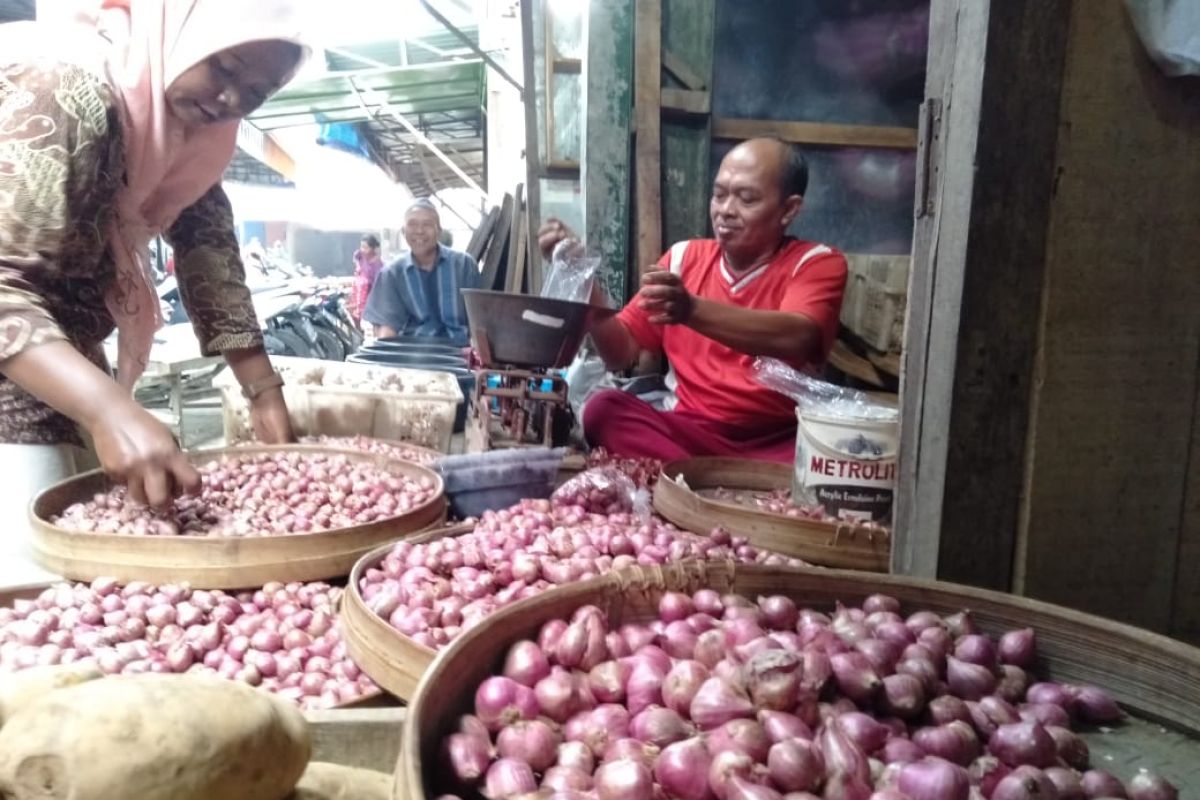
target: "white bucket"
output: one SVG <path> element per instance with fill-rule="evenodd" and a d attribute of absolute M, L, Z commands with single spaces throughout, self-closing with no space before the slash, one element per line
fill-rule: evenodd
<path fill-rule="evenodd" d="M 898 457 L 899 420 L 871 420 L 801 413 L 797 408 L 798 425 L 793 494 L 799 502 L 823 506 L 828 515 L 847 521 L 887 523 L 891 521 Z"/>

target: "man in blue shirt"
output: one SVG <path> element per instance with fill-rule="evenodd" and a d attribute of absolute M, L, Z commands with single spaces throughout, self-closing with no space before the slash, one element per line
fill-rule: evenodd
<path fill-rule="evenodd" d="M 480 287 L 480 273 L 475 260 L 468 254 L 439 245 L 441 227 L 438 212 L 428 200 L 421 199 L 410 206 L 405 215 L 404 234 L 410 250 L 382 271 L 370 293 L 363 315 L 364 321 L 376 326 L 376 335 L 380 338 L 401 335 L 443 338 L 464 346 L 470 341 L 461 289 Z"/>

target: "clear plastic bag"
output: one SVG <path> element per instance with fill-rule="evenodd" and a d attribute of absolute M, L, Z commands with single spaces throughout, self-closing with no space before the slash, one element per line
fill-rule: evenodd
<path fill-rule="evenodd" d="M 756 381 L 769 388 L 792 397 L 802 413 L 823 415 L 875 421 L 896 421 L 899 417 L 898 409 L 878 402 L 863 392 L 822 381 L 798 371 L 778 359 L 760 357 L 755 360 L 752 370 Z"/>
<path fill-rule="evenodd" d="M 556 504 L 581 506 L 587 513 L 604 514 L 629 513 L 645 519 L 651 515 L 651 495 L 647 489 L 638 487 L 630 477 L 615 467 L 600 467 L 587 470 L 572 478 L 557 489 L 551 497 Z"/>
<path fill-rule="evenodd" d="M 542 290 L 541 297 L 583 303 L 589 302 L 601 260 L 596 257 L 588 257 L 582 244 L 574 240 L 564 240 L 555 248 Z"/>

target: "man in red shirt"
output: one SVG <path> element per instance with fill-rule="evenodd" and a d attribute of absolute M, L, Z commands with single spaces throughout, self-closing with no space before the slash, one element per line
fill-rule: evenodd
<path fill-rule="evenodd" d="M 610 370 L 628 369 L 642 350 L 665 354 L 671 366 L 666 380 L 674 396 L 663 413 L 630 394 L 614 390 L 598 392 L 585 404 L 582 423 L 588 442 L 619 455 L 673 459 L 704 455 L 723 455 L 790 462 L 794 459 L 796 419 L 792 400 L 756 383 L 750 369 L 757 356 L 776 357 L 798 368 L 823 365 L 835 338 L 847 273 L 846 258 L 828 246 L 787 237 L 785 231 L 800 212 L 807 183 L 807 164 L 797 148 L 781 140 L 762 138 L 743 142 L 723 158 L 713 186 L 709 213 L 716 238 L 678 242 L 643 277 L 639 294 L 615 317 L 592 329 L 593 342 Z M 546 253 L 571 233 L 555 219 L 539 231 L 539 244 Z"/>

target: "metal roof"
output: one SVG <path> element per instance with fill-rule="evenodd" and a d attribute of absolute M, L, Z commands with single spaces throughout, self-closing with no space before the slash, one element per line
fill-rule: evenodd
<path fill-rule="evenodd" d="M 484 121 L 486 71 L 484 63 L 448 31 L 412 38 L 326 48 L 326 75 L 286 87 L 248 118 L 252 124 L 263 131 L 328 123 L 358 123 L 373 158 L 394 179 L 407 185 L 418 196 L 465 185 L 462 179 L 432 153 L 399 117 L 445 153 L 453 163 L 479 185 L 484 184 Z M 478 29 L 468 29 L 465 34 L 477 42 Z"/>

